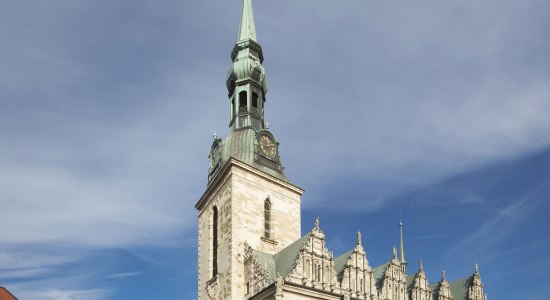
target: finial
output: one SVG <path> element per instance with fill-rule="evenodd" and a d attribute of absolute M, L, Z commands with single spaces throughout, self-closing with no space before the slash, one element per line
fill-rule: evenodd
<path fill-rule="evenodd" d="M 214 131 L 213 138 L 215 140 L 217 140 L 218 137 L 216 133 Z"/>
<path fill-rule="evenodd" d="M 419 270 L 423 270 L 423 261 L 421 258 L 419 261 Z"/>
<path fill-rule="evenodd" d="M 474 272 L 477 273 L 478 273 L 478 268 L 479 270 L 478 265 L 478 264 L 476 261 L 475 266 Z"/>
<path fill-rule="evenodd" d="M 269 129 L 269 123 L 267 122 L 265 122 L 265 129 Z"/>
<path fill-rule="evenodd" d="M 361 233 L 358 229 L 357 234 L 357 239 L 356 243 L 357 245 L 361 245 Z"/>
<path fill-rule="evenodd" d="M 394 245 L 393 250 L 393 259 L 397 259 L 397 249 Z"/>
<path fill-rule="evenodd" d="M 243 6 L 241 19 L 241 23 L 239 31 L 238 41 L 243 41 L 249 39 L 256 41 L 256 34 L 254 18 L 252 6 L 252 0 L 243 0 Z"/>
<path fill-rule="evenodd" d="M 442 272 L 442 280 L 446 280 L 446 273 L 444 269 Z"/>
<path fill-rule="evenodd" d="M 400 228 L 400 258 L 401 262 L 406 264 L 405 252 L 404 247 L 403 230 L 403 223 L 400 214 L 400 220 L 399 224 Z"/>
<path fill-rule="evenodd" d="M 314 224 L 314 231 L 319 231 L 319 217 L 317 217 Z"/>

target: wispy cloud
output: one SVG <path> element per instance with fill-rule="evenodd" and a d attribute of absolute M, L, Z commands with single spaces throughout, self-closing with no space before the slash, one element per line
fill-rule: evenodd
<path fill-rule="evenodd" d="M 473 232 L 464 239 L 455 245 L 449 252 L 450 255 L 464 249 L 474 249 L 477 251 L 482 251 L 488 247 L 492 246 L 515 233 L 515 228 L 523 221 L 528 218 L 530 213 L 546 201 L 545 195 L 550 185 L 550 181 L 541 184 L 534 188 L 527 194 L 503 208 L 498 210 L 494 217 L 485 221 Z"/>
<path fill-rule="evenodd" d="M 45 289 L 47 290 L 29 291 L 22 291 L 17 295 L 22 299 L 51 300 L 100 300 L 107 299 L 112 293 L 112 291 L 105 289 L 97 289 L 75 290 L 65 290 Z"/>
<path fill-rule="evenodd" d="M 124 273 L 118 273 L 112 274 L 105 276 L 105 278 L 110 279 L 122 278 L 138 276 L 142 274 L 141 272 L 128 272 Z"/>
<path fill-rule="evenodd" d="M 427 235 L 415 236 L 407 237 L 406 240 L 428 240 L 437 239 L 446 238 L 450 235 L 446 234 L 429 234 Z"/>

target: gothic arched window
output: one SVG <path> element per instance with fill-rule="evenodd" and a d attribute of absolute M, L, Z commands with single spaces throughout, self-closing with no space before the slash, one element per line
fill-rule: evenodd
<path fill-rule="evenodd" d="M 218 272 L 218 263 L 217 259 L 218 253 L 218 211 L 217 207 L 214 206 L 213 210 L 212 229 L 212 235 L 213 239 L 212 244 L 213 242 L 212 249 L 212 277 L 216 276 Z"/>
<path fill-rule="evenodd" d="M 269 200 L 270 199 L 266 199 L 264 203 L 264 237 L 268 239 L 272 238 L 271 237 L 271 204 Z"/>

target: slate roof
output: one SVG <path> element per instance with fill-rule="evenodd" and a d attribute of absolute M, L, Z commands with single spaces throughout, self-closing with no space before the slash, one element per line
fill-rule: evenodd
<path fill-rule="evenodd" d="M 414 286 L 414 282 L 416 275 L 417 274 L 412 274 L 414 275 L 408 275 L 406 278 L 406 286 L 407 290 L 411 290 Z"/>
<path fill-rule="evenodd" d="M 291 272 L 295 262 L 298 258 L 299 252 L 304 244 L 309 240 L 311 233 L 307 233 L 306 235 L 291 244 L 276 254 L 275 253 L 276 272 L 280 274 L 284 278 Z"/>
<path fill-rule="evenodd" d="M 468 300 L 468 292 L 470 287 L 472 283 L 472 276 L 470 276 L 453 282 L 449 282 L 449 287 L 454 300 Z M 438 296 L 438 289 L 440 285 L 440 282 L 430 285 L 430 287 L 434 296 Z"/>
<path fill-rule="evenodd" d="M 268 272 L 269 275 L 268 280 L 268 284 L 272 284 L 275 280 L 276 275 L 274 271 L 275 270 L 275 266 L 274 255 L 269 254 L 259 251 L 253 250 L 253 254 L 258 261 L 262 264 Z"/>
<path fill-rule="evenodd" d="M 355 250 L 351 250 L 339 256 L 334 259 L 335 269 L 338 279 L 342 278 L 343 277 L 343 273 L 345 269 L 347 261 L 353 252 Z"/>
<path fill-rule="evenodd" d="M 467 300 L 468 298 L 468 293 L 469 289 L 472 284 L 472 276 L 470 276 L 453 282 L 449 282 L 450 290 L 453 296 L 453 300 Z"/>
<path fill-rule="evenodd" d="M 268 283 L 269 284 L 273 283 L 277 274 L 284 278 L 291 272 L 298 257 L 300 251 L 302 247 L 309 239 L 311 233 L 308 233 L 301 238 L 297 240 L 276 254 L 274 255 L 269 254 L 259 251 L 253 250 L 253 254 L 260 263 L 262 263 L 265 268 L 269 274 Z"/>
<path fill-rule="evenodd" d="M 389 264 L 389 262 L 384 264 L 383 264 L 373 269 L 373 277 L 374 277 L 377 288 L 380 289 L 382 285 L 383 279 L 386 269 Z"/>

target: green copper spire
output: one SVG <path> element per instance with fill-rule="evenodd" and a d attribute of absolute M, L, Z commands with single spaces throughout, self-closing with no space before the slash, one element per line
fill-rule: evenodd
<path fill-rule="evenodd" d="M 252 4 L 251 0 L 243 0 L 243 6 L 241 18 L 241 23 L 238 37 L 237 41 L 243 41 L 249 39 L 256 41 L 256 34 L 254 18 Z"/>
<path fill-rule="evenodd" d="M 403 236 L 403 224 L 400 217 L 400 224 L 399 222 L 400 230 L 400 259 L 402 267 L 403 272 L 406 273 L 407 271 L 407 263 L 405 257 L 404 245 Z"/>
<path fill-rule="evenodd" d="M 230 122 L 229 126 L 233 131 L 247 128 L 251 128 L 258 131 L 265 129 L 264 110 L 265 97 L 268 88 L 264 69 L 262 64 L 263 60 L 263 55 L 261 46 L 256 40 L 256 32 L 251 0 L 243 0 L 243 6 L 238 38 L 232 51 L 231 56 L 233 63 L 231 67 L 226 81 L 230 103 Z"/>

